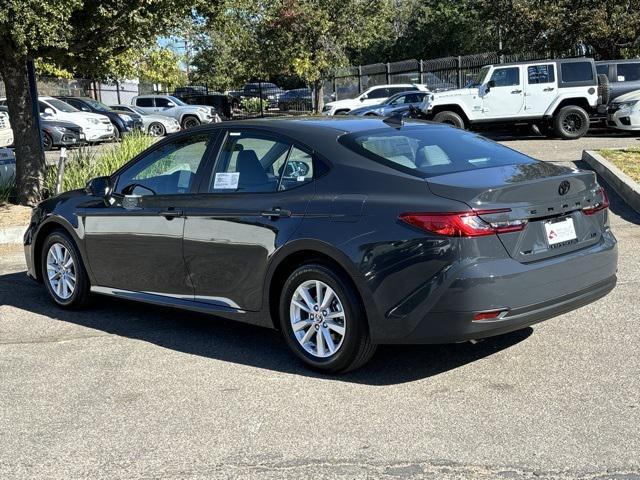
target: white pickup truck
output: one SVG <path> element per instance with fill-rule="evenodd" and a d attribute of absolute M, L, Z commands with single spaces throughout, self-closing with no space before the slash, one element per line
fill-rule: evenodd
<path fill-rule="evenodd" d="M 608 100 L 607 83 L 600 85 L 594 61 L 588 58 L 571 58 L 484 66 L 465 88 L 427 95 L 420 108 L 424 116 L 429 119 L 463 128 L 500 124 L 536 124 L 541 132 L 565 139 L 575 139 L 587 134 L 591 115 L 604 108 Z"/>

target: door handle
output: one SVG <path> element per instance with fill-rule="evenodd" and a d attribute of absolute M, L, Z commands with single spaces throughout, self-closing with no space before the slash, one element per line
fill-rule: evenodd
<path fill-rule="evenodd" d="M 511 94 L 518 94 L 522 93 L 522 90 L 516 89 L 518 90 L 515 90 L 511 91 Z"/>
<path fill-rule="evenodd" d="M 181 210 L 177 210 L 172 207 L 167 208 L 158 212 L 158 215 L 165 217 L 168 221 L 174 218 L 179 217 L 183 215 L 183 211 Z"/>
<path fill-rule="evenodd" d="M 272 209 L 267 211 L 262 211 L 261 214 L 262 217 L 273 218 L 286 218 L 291 217 L 292 213 L 291 211 L 282 209 L 280 207 L 276 207 Z"/>
<path fill-rule="evenodd" d="M 549 87 L 542 90 L 545 92 L 549 92 L 554 90 L 554 87 Z"/>

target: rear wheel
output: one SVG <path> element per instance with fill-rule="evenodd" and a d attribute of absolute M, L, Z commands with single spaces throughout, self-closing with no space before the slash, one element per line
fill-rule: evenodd
<path fill-rule="evenodd" d="M 158 122 L 155 122 L 148 126 L 148 134 L 154 137 L 159 137 L 164 136 L 166 132 L 165 128 L 162 124 Z"/>
<path fill-rule="evenodd" d="M 89 298 L 90 283 L 79 253 L 73 240 L 64 231 L 54 231 L 45 239 L 41 254 L 41 272 L 43 281 L 49 294 L 55 303 L 64 308 L 79 308 L 85 305 Z"/>
<path fill-rule="evenodd" d="M 553 128 L 555 133 L 562 139 L 576 139 L 582 137 L 588 132 L 589 126 L 589 117 L 586 111 L 580 107 L 573 105 L 561 108 L 556 114 L 553 119 Z"/>
<path fill-rule="evenodd" d="M 442 123 L 452 125 L 458 128 L 464 129 L 465 127 L 464 121 L 460 115 L 455 112 L 451 111 L 443 111 L 438 113 L 434 117 L 434 121 L 438 123 Z"/>
<path fill-rule="evenodd" d="M 43 137 L 43 147 L 45 151 L 50 151 L 53 147 L 53 140 L 50 134 L 46 132 L 44 132 Z"/>
<path fill-rule="evenodd" d="M 374 354 L 376 347 L 371 341 L 367 327 L 366 316 L 359 298 L 350 281 L 326 266 L 319 264 L 309 264 L 299 268 L 290 275 L 283 288 L 280 301 L 280 326 L 288 345 L 295 354 L 312 368 L 325 372 L 344 372 L 358 368 L 368 361 Z"/>

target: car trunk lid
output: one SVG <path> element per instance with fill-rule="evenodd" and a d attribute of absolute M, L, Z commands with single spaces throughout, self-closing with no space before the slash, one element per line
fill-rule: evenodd
<path fill-rule="evenodd" d="M 526 221 L 525 227 L 521 231 L 497 234 L 500 240 L 511 257 L 524 263 L 564 254 L 599 242 L 607 216 L 601 215 L 585 215 L 582 209 L 591 208 L 602 201 L 602 194 L 594 173 L 544 162 L 534 162 L 460 172 L 428 178 L 427 182 L 430 190 L 436 195 L 463 202 L 476 211 L 484 221 L 496 225 L 514 221 Z"/>

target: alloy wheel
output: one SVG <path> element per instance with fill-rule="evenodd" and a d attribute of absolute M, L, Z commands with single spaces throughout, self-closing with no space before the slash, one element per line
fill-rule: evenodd
<path fill-rule="evenodd" d="M 49 249 L 47 255 L 46 266 L 48 281 L 52 290 L 60 299 L 65 300 L 69 299 L 74 293 L 76 286 L 76 268 L 70 251 L 62 243 L 53 243 Z"/>
<path fill-rule="evenodd" d="M 583 124 L 583 119 L 579 114 L 575 113 L 570 113 L 563 119 L 562 124 L 563 128 L 566 132 L 573 133 L 577 132 L 582 128 Z"/>
<path fill-rule="evenodd" d="M 333 289 L 324 282 L 317 280 L 308 280 L 298 286 L 291 299 L 290 306 L 290 319 L 292 330 L 298 342 L 306 352 L 317 358 L 329 358 L 338 352 L 344 341 L 346 329 L 346 317 L 342 302 Z"/>
<path fill-rule="evenodd" d="M 149 127 L 149 134 L 154 137 L 156 137 L 164 135 L 164 128 L 161 124 L 155 123 Z"/>

